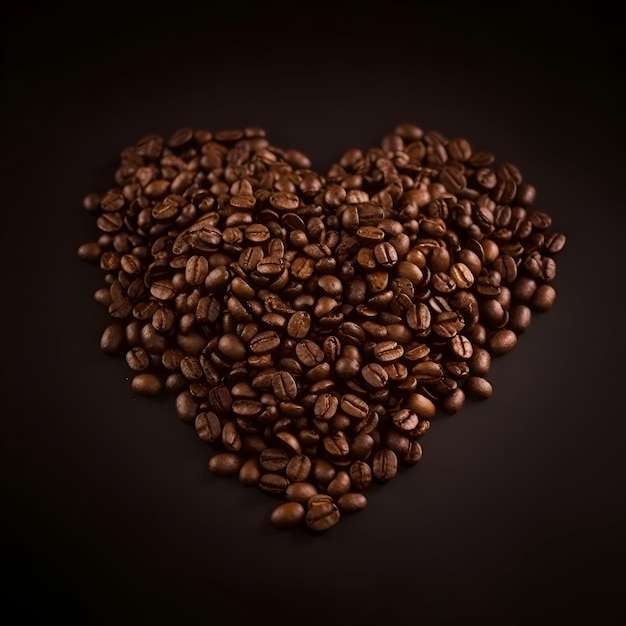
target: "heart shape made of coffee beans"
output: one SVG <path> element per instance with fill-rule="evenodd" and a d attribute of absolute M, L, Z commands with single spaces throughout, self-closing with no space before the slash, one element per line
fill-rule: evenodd
<path fill-rule="evenodd" d="M 547 311 L 554 303 L 555 254 L 565 246 L 565 236 L 552 230 L 549 214 L 532 208 L 536 192 L 512 163 L 496 163 L 493 153 L 473 150 L 468 141 L 403 123 L 370 150 L 350 149 L 323 175 L 313 170 L 305 154 L 272 146 L 261 127 L 213 132 L 180 128 L 167 140 L 151 133 L 123 150 L 112 187 L 84 198 L 84 207 L 98 216 L 99 239 L 79 246 L 78 257 L 99 264 L 106 282 L 94 295 L 114 319 L 101 336 L 102 351 L 123 354 L 134 375 L 131 388 L 144 395 L 174 392 L 177 416 L 215 449 L 207 467 L 218 476 L 232 476 L 281 500 L 270 515 L 277 527 L 299 525 L 318 533 L 336 525 L 341 515 L 363 510 L 369 484 L 393 479 L 400 464 L 415 465 L 423 455 L 420 441 L 437 413 L 455 414 L 469 397 L 486 400 L 493 391 L 487 378 L 492 359 L 511 352 L 537 312 Z"/>

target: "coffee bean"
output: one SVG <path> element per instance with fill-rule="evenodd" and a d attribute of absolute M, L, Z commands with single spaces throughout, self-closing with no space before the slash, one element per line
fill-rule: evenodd
<path fill-rule="evenodd" d="M 518 334 L 524 333 L 530 326 L 532 319 L 532 310 L 527 306 L 523 304 L 516 304 L 511 307 L 509 311 L 509 316 L 508 325 L 511 330 Z"/>
<path fill-rule="evenodd" d="M 358 419 L 362 419 L 366 417 L 369 411 L 369 405 L 364 400 L 353 394 L 345 394 L 341 398 L 340 405 L 341 410 L 348 415 Z"/>
<path fill-rule="evenodd" d="M 289 458 L 285 450 L 278 448 L 268 448 L 262 452 L 260 456 L 260 464 L 263 469 L 269 472 L 277 472 L 286 468 L 289 461 Z"/>
<path fill-rule="evenodd" d="M 131 370 L 138 371 L 144 370 L 149 367 L 150 363 L 149 356 L 143 348 L 137 346 L 128 351 L 126 355 L 126 361 Z"/>
<path fill-rule="evenodd" d="M 482 399 L 487 399 L 492 395 L 493 391 L 492 386 L 487 379 L 477 376 L 470 376 L 464 381 L 463 389 L 466 394 L 475 398 Z"/>
<path fill-rule="evenodd" d="M 548 311 L 554 305 L 556 298 L 556 290 L 550 285 L 545 284 L 539 286 L 534 293 L 531 299 L 531 305 L 535 311 L 542 312 Z"/>
<path fill-rule="evenodd" d="M 458 412 L 463 407 L 465 400 L 465 394 L 462 388 L 458 388 L 441 398 L 439 402 L 439 406 L 442 412 L 448 415 L 452 415 Z"/>
<path fill-rule="evenodd" d="M 246 486 L 257 486 L 259 482 L 262 472 L 258 461 L 255 457 L 242 464 L 238 474 L 239 481 Z"/>
<path fill-rule="evenodd" d="M 324 360 L 324 352 L 316 343 L 311 340 L 306 339 L 296 344 L 295 349 L 296 356 L 302 364 L 309 367 L 313 367 L 323 362 Z"/>
<path fill-rule="evenodd" d="M 277 444 L 281 445 L 291 454 L 295 454 L 299 455 L 302 450 L 301 444 L 297 437 L 293 434 L 288 432 L 282 431 L 275 434 Z"/>
<path fill-rule="evenodd" d="M 374 355 L 378 361 L 385 363 L 394 361 L 400 358 L 404 353 L 403 347 L 394 341 L 385 341 L 377 343 L 374 347 Z"/>
<path fill-rule="evenodd" d="M 156 375 L 147 373 L 142 373 L 133 377 L 131 384 L 132 390 L 140 394 L 148 396 L 154 396 L 159 394 L 162 389 L 162 384 L 160 380 Z"/>
<path fill-rule="evenodd" d="M 337 498 L 337 505 L 341 513 L 356 513 L 366 508 L 367 504 L 367 497 L 361 493 L 353 492 L 348 492 Z"/>
<path fill-rule="evenodd" d="M 216 414 L 212 412 L 202 412 L 197 415 L 195 419 L 195 426 L 198 436 L 204 441 L 211 443 L 215 443 L 221 439 L 221 426 L 220 421 Z"/>
<path fill-rule="evenodd" d="M 209 461 L 209 470 L 213 473 L 219 476 L 232 476 L 238 474 L 242 464 L 242 460 L 237 454 L 231 453 L 218 453 L 213 455 Z"/>
<path fill-rule="evenodd" d="M 406 400 L 406 407 L 417 414 L 420 419 L 432 419 L 435 415 L 437 410 L 435 404 L 428 398 L 422 394 L 418 393 L 411 393 Z"/>
<path fill-rule="evenodd" d="M 491 356 L 488 350 L 478 347 L 474 347 L 472 356 L 468 360 L 468 365 L 471 373 L 476 376 L 484 376 L 489 372 L 491 365 Z"/>
<path fill-rule="evenodd" d="M 304 481 L 308 478 L 311 471 L 312 465 L 310 458 L 302 453 L 291 458 L 288 463 L 285 471 L 288 478 L 293 482 L 300 482 Z"/>
<path fill-rule="evenodd" d="M 305 517 L 305 508 L 300 502 L 288 502 L 279 505 L 274 508 L 270 516 L 270 520 L 273 525 L 279 528 L 285 528 L 294 526 L 302 522 Z"/>
<path fill-rule="evenodd" d="M 332 500 L 313 501 L 309 506 L 306 516 L 306 522 L 309 528 L 316 532 L 323 532 L 334 526 L 339 522 L 340 516 L 339 510 Z"/>
<path fill-rule="evenodd" d="M 394 425 L 399 429 L 405 431 L 412 431 L 417 427 L 419 419 L 415 413 L 407 409 L 402 409 L 393 414 L 392 419 Z"/>
<path fill-rule="evenodd" d="M 316 399 L 314 407 L 314 413 L 315 417 L 324 420 L 329 420 L 336 415 L 339 406 L 339 399 L 334 395 L 330 393 L 323 393 Z"/>
<path fill-rule="evenodd" d="M 259 488 L 264 492 L 273 495 L 279 495 L 284 494 L 290 483 L 288 479 L 276 473 L 266 473 L 261 476 L 259 483 Z"/>
<path fill-rule="evenodd" d="M 342 470 L 338 472 L 331 482 L 327 485 L 327 492 L 332 498 L 336 500 L 344 494 L 350 491 L 351 485 L 351 480 L 348 472 Z"/>
<path fill-rule="evenodd" d="M 286 488 L 285 495 L 288 500 L 298 502 L 305 505 L 312 497 L 318 494 L 316 487 L 312 484 L 308 482 L 293 482 Z"/>
<path fill-rule="evenodd" d="M 251 351 L 256 354 L 261 354 L 269 352 L 276 349 L 280 344 L 280 338 L 275 331 L 263 331 L 251 339 L 250 346 Z"/>
<path fill-rule="evenodd" d="M 363 367 L 362 372 L 361 371 L 363 378 L 368 385 L 374 389 L 383 389 L 387 384 L 389 378 L 387 373 L 381 365 L 377 363 L 369 363 Z"/>
<path fill-rule="evenodd" d="M 100 340 L 100 347 L 103 352 L 110 354 L 114 354 L 120 351 L 123 345 L 125 337 L 124 328 L 119 324 L 110 324 L 104 330 Z"/>
<path fill-rule="evenodd" d="M 317 482 L 321 485 L 328 485 L 335 476 L 336 472 L 335 466 L 325 459 L 317 457 L 313 463 L 313 474 Z"/>
<path fill-rule="evenodd" d="M 370 466 L 363 461 L 357 460 L 350 465 L 349 472 L 351 483 L 354 488 L 362 491 L 367 489 L 370 485 L 372 481 L 372 470 Z"/>
<path fill-rule="evenodd" d="M 372 463 L 372 471 L 375 478 L 380 481 L 388 481 L 396 476 L 398 467 L 398 460 L 396 455 L 392 450 L 386 449 L 381 449 L 374 455 Z"/>
<path fill-rule="evenodd" d="M 498 357 L 508 353 L 516 347 L 517 343 L 517 335 L 511 330 L 503 329 L 495 332 L 493 334 L 488 341 L 488 348 L 492 355 Z"/>

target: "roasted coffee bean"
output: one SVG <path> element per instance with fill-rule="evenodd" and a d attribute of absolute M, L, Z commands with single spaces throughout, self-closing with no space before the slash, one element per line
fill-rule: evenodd
<path fill-rule="evenodd" d="M 312 484 L 307 482 L 294 482 L 289 485 L 286 490 L 285 495 L 288 500 L 300 503 L 304 505 L 314 496 L 318 494 L 316 487 Z"/>
<path fill-rule="evenodd" d="M 132 390 L 142 395 L 152 396 L 157 395 L 162 391 L 162 384 L 160 380 L 156 375 L 147 373 L 142 373 L 133 377 L 131 384 Z"/>
<path fill-rule="evenodd" d="M 474 347 L 472 355 L 468 360 L 468 364 L 471 374 L 477 376 L 484 376 L 489 372 L 491 365 L 491 356 L 488 350 L 478 347 Z"/>
<path fill-rule="evenodd" d="M 110 354 L 114 354 L 120 351 L 124 343 L 125 338 L 125 334 L 123 326 L 119 324 L 110 324 L 104 330 L 100 340 L 100 347 L 103 352 Z"/>
<path fill-rule="evenodd" d="M 414 430 L 417 426 L 419 420 L 417 415 L 413 412 L 407 409 L 402 409 L 393 414 L 392 419 L 394 425 L 399 429 L 403 431 L 410 431 Z"/>
<path fill-rule="evenodd" d="M 311 471 L 312 465 L 310 458 L 304 454 L 300 454 L 290 458 L 286 467 L 285 472 L 290 481 L 295 482 L 299 482 L 306 481 Z"/>
<path fill-rule="evenodd" d="M 246 486 L 257 486 L 262 475 L 262 471 L 259 463 L 256 458 L 251 458 L 241 465 L 238 475 L 239 481 Z"/>
<path fill-rule="evenodd" d="M 458 388 L 441 398 L 439 402 L 439 406 L 442 412 L 448 415 L 452 415 L 458 412 L 463 407 L 465 400 L 465 394 L 462 388 Z"/>
<path fill-rule="evenodd" d="M 322 485 L 328 485 L 334 477 L 336 473 L 336 469 L 331 463 L 324 459 L 320 458 L 316 458 L 313 464 L 313 471 L 316 481 Z"/>
<path fill-rule="evenodd" d="M 374 355 L 378 361 L 386 363 L 398 360 L 404 353 L 403 347 L 394 341 L 384 341 L 377 343 L 374 347 Z"/>
<path fill-rule="evenodd" d="M 382 389 L 386 387 L 389 377 L 385 369 L 379 363 L 369 363 L 363 367 L 362 372 L 363 378 L 368 385 L 374 389 Z"/>
<path fill-rule="evenodd" d="M 324 420 L 331 420 L 335 415 L 339 407 L 339 401 L 338 397 L 330 393 L 323 393 L 316 399 L 314 407 L 314 413 L 315 417 Z"/>
<path fill-rule="evenodd" d="M 197 415 L 195 419 L 195 427 L 198 435 L 201 439 L 210 443 L 217 443 L 221 438 L 221 424 L 219 419 L 215 413 L 211 412 L 202 412 Z"/>
<path fill-rule="evenodd" d="M 492 355 L 498 357 L 508 353 L 516 347 L 517 343 L 517 335 L 512 330 L 506 329 L 495 331 L 488 340 L 488 348 Z"/>
<path fill-rule="evenodd" d="M 126 355 L 126 361 L 131 370 L 138 371 L 144 370 L 149 367 L 150 363 L 149 355 L 146 352 L 142 347 L 137 346 L 128 351 Z"/>
<path fill-rule="evenodd" d="M 272 386 L 275 396 L 281 400 L 292 400 L 296 398 L 298 393 L 297 383 L 289 372 L 285 371 L 281 371 L 274 374 L 272 378 Z"/>
<path fill-rule="evenodd" d="M 230 476 L 237 475 L 240 470 L 242 464 L 242 460 L 237 454 L 231 453 L 218 453 L 213 455 L 209 461 L 209 470 L 213 473 L 219 476 Z"/>
<path fill-rule="evenodd" d="M 341 512 L 349 514 L 358 512 L 366 508 L 367 504 L 367 499 L 364 494 L 356 492 L 348 492 L 338 497 L 337 502 L 338 507 Z"/>
<path fill-rule="evenodd" d="M 509 314 L 508 327 L 516 333 L 521 334 L 525 332 L 530 326 L 532 319 L 532 309 L 523 304 L 517 304 L 510 307 Z"/>
<path fill-rule="evenodd" d="M 273 525 L 279 528 L 285 528 L 294 526 L 300 523 L 304 520 L 306 511 L 303 505 L 298 502 L 288 502 L 279 505 L 274 508 L 270 516 L 270 520 Z"/>
<path fill-rule="evenodd" d="M 348 472 L 342 470 L 338 472 L 331 482 L 328 485 L 326 490 L 328 494 L 336 500 L 344 494 L 350 491 L 351 485 L 351 480 Z"/>
<path fill-rule="evenodd" d="M 487 379 L 477 376 L 470 376 L 465 381 L 463 385 L 463 391 L 469 396 L 480 399 L 487 399 L 492 395 L 493 391 L 492 386 Z"/>
<path fill-rule="evenodd" d="M 349 468 L 349 474 L 353 488 L 361 491 L 366 489 L 371 485 L 372 479 L 372 471 L 370 465 L 361 460 L 357 460 L 352 463 Z"/>
<path fill-rule="evenodd" d="M 369 411 L 369 405 L 359 397 L 353 394 L 344 394 L 341 398 L 340 403 L 340 407 L 343 412 L 350 416 L 358 419 L 362 419 L 366 417 Z"/>
<path fill-rule="evenodd" d="M 550 285 L 545 284 L 539 286 L 534 293 L 530 301 L 532 307 L 535 311 L 542 312 L 548 311 L 554 305 L 556 298 L 556 290 Z"/>
<path fill-rule="evenodd" d="M 277 472 L 286 468 L 289 461 L 288 453 L 284 450 L 279 448 L 268 448 L 262 452 L 260 456 L 260 465 L 265 471 L 272 472 Z"/>
<path fill-rule="evenodd" d="M 256 354 L 261 354 L 270 352 L 276 349 L 280 344 L 280 336 L 274 331 L 263 331 L 251 339 L 250 346 L 251 351 Z"/>
<path fill-rule="evenodd" d="M 331 501 L 318 501 L 314 502 L 310 505 L 306 514 L 306 522 L 309 528 L 316 532 L 323 532 L 338 524 L 340 517 L 340 512 L 336 505 Z"/>
<path fill-rule="evenodd" d="M 290 483 L 288 479 L 281 475 L 276 473 L 264 473 L 259 480 L 259 488 L 264 492 L 273 495 L 279 495 L 284 494 Z"/>
<path fill-rule="evenodd" d="M 311 340 L 306 339 L 296 344 L 295 349 L 296 356 L 302 364 L 309 367 L 313 367 L 323 362 L 324 360 L 324 352 L 316 343 Z"/>
<path fill-rule="evenodd" d="M 374 455 L 372 463 L 372 471 L 375 478 L 380 481 L 388 481 L 396 476 L 398 467 L 398 460 L 396 455 L 392 450 L 386 449 L 381 449 Z"/>

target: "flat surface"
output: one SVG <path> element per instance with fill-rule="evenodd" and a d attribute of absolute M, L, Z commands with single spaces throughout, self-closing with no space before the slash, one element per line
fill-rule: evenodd
<path fill-rule="evenodd" d="M 56 618 L 90 624 L 315 624 L 372 623 L 524 625 L 569 623 L 576 617 L 598 625 L 624 623 L 626 616 L 618 599 L 626 589 L 626 500 L 624 496 L 624 335 L 622 318 L 625 210 L 624 58 L 616 21 L 595 5 L 583 9 L 507 4 L 509 9 L 428 2 L 412 8 L 391 2 L 380 6 L 363 2 L 358 16 L 339 6 L 332 12 L 304 8 L 282 16 L 272 7 L 247 13 L 239 2 L 217 12 L 176 3 L 165 9 L 99 7 L 94 18 L 56 8 L 4 16 L 2 91 L 2 225 L 0 229 L 3 312 L 2 403 L 3 609 L 16 609 L 6 624 Z M 383 488 L 370 490 L 369 508 L 317 539 L 302 532 L 274 531 L 267 520 L 273 500 L 207 473 L 208 448 L 175 415 L 171 399 L 142 399 L 130 392 L 126 363 L 100 353 L 97 341 L 108 317 L 92 299 L 101 271 L 76 259 L 76 247 L 96 235 L 95 220 L 80 207 L 83 195 L 110 185 L 120 149 L 147 132 L 169 133 L 182 124 L 216 130 L 254 124 L 265 126 L 274 144 L 303 150 L 322 171 L 348 146 L 367 148 L 405 119 L 452 137 L 465 135 L 475 147 L 517 164 L 538 190 L 537 207 L 548 211 L 569 242 L 558 258 L 557 302 L 552 312 L 536 317 L 514 352 L 493 364 L 494 397 L 449 418 L 438 418 L 423 441 L 424 459 Z"/>

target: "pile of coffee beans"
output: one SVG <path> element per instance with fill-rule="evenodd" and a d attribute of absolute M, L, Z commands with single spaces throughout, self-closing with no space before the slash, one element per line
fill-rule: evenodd
<path fill-rule="evenodd" d="M 492 359 L 509 353 L 530 325 L 533 313 L 547 311 L 555 303 L 555 256 L 565 245 L 565 236 L 553 230 L 549 214 L 532 208 L 536 192 L 513 163 L 497 162 L 491 152 L 474 151 L 468 141 L 403 123 L 370 150 L 350 149 L 322 176 L 303 153 L 272 146 L 261 127 L 214 132 L 181 128 L 166 139 L 151 133 L 123 150 L 112 187 L 84 198 L 84 208 L 95 214 L 100 237 L 79 247 L 78 257 L 100 265 L 105 283 L 93 296 L 114 319 L 102 334 L 101 349 L 124 357 L 133 374 L 131 387 L 140 394 L 155 395 L 164 390 L 176 394 L 175 409 L 181 421 L 194 425 L 200 439 L 214 447 L 208 469 L 219 476 L 231 476 L 280 500 L 270 517 L 278 528 L 302 524 L 315 531 L 328 530 L 345 515 L 365 509 L 367 487 L 393 479 L 400 466 L 416 464 L 422 456 L 420 441 L 437 413 L 456 414 L 468 398 L 487 399 L 493 392 L 488 377 Z"/>

